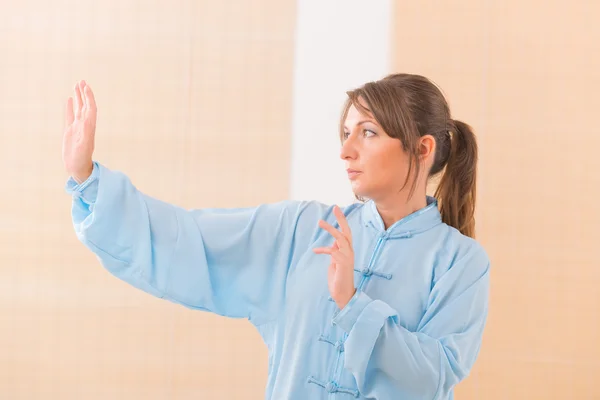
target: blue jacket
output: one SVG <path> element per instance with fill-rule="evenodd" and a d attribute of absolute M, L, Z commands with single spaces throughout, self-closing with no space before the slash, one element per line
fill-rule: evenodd
<path fill-rule="evenodd" d="M 478 355 L 488 310 L 489 262 L 487 254 L 477 242 L 442 222 L 435 199 L 428 197 L 428 206 L 397 222 L 386 230 L 373 202 L 359 203 L 342 208 L 351 228 L 355 255 L 355 295 L 341 311 L 331 299 L 327 283 L 329 256 L 313 254 L 312 248 L 332 245 L 332 236 L 318 226 L 318 219 L 324 219 L 337 228 L 333 207 L 316 202 L 286 201 L 249 208 L 187 210 L 148 196 L 138 191 L 126 175 L 94 162 L 94 171 L 88 180 L 79 185 L 70 178 L 65 189 L 72 195 L 72 218 L 77 238 L 98 256 L 104 267 L 116 277 L 149 294 L 191 308 L 234 318 L 246 318 L 258 329 L 269 350 L 269 371 L 265 398 L 274 400 L 363 399 L 453 399 L 453 387 L 467 376 Z"/>

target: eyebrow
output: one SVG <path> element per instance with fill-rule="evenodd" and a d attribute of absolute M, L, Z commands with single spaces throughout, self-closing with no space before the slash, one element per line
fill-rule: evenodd
<path fill-rule="evenodd" d="M 364 120 L 360 121 L 355 125 L 359 126 L 366 123 L 375 123 L 374 121 L 370 120 Z M 343 126 L 345 127 L 343 128 L 348 129 L 346 125 Z"/>

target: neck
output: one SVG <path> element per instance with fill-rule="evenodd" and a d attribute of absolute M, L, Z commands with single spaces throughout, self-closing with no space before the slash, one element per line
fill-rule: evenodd
<path fill-rule="evenodd" d="M 386 197 L 381 199 L 374 200 L 377 209 L 383 221 L 386 230 L 396 222 L 417 211 L 427 206 L 426 194 L 416 190 L 410 200 L 407 200 L 407 193 L 402 192 L 395 195 Z"/>

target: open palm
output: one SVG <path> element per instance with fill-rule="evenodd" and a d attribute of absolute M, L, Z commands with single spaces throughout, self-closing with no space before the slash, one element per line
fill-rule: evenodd
<path fill-rule="evenodd" d="M 66 106 L 66 121 L 63 139 L 62 153 L 63 161 L 66 170 L 74 179 L 80 183 L 86 179 L 91 173 L 93 168 L 92 157 L 94 149 L 94 141 L 97 113 L 97 109 L 94 96 L 92 91 L 85 81 L 81 81 L 76 84 L 74 90 L 74 97 L 69 97 Z"/>

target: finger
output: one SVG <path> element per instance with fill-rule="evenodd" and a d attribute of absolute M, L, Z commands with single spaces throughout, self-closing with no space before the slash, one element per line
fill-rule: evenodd
<path fill-rule="evenodd" d="M 352 270 L 353 268 L 353 253 L 349 254 L 345 254 L 348 252 L 341 251 L 339 248 L 337 241 L 333 244 L 332 248 L 333 250 L 331 254 L 332 257 L 338 264 L 343 265 L 352 265 Z"/>
<path fill-rule="evenodd" d="M 331 264 L 335 266 L 340 265 L 340 266 L 344 266 L 348 264 L 347 259 L 345 255 L 339 251 L 331 248 L 316 248 L 312 250 L 317 254 L 326 254 L 330 255 L 332 260 Z"/>
<path fill-rule="evenodd" d="M 330 255 L 334 252 L 338 251 L 339 253 L 339 247 L 337 243 L 337 241 L 335 241 L 331 247 L 321 247 L 313 249 L 314 252 L 318 254 L 330 254 Z"/>
<path fill-rule="evenodd" d="M 335 261 L 336 264 L 343 267 L 347 265 L 348 263 L 348 257 L 342 252 L 338 250 L 332 250 L 331 254 L 331 258 Z"/>
<path fill-rule="evenodd" d="M 324 220 L 320 220 L 319 222 L 319 226 L 323 229 L 324 229 L 328 232 L 337 240 L 342 243 L 348 243 L 347 239 L 345 237 L 340 231 L 336 229 Z M 340 244 L 339 242 L 338 245 Z"/>
<path fill-rule="evenodd" d="M 333 210 L 341 230 L 348 240 L 349 243 L 352 244 L 352 237 L 351 230 L 348 223 L 346 218 L 341 209 L 336 205 Z"/>
<path fill-rule="evenodd" d="M 86 82 L 83 80 L 81 80 L 79 84 L 80 94 L 81 92 L 82 98 L 82 118 L 84 118 L 86 114 L 86 112 L 88 108 L 88 104 L 85 97 L 84 93 L 86 85 Z"/>
<path fill-rule="evenodd" d="M 86 84 L 84 91 L 84 93 L 88 107 L 88 112 L 90 116 L 95 117 L 96 115 L 97 108 L 94 95 L 89 85 Z"/>
<path fill-rule="evenodd" d="M 314 248 L 313 251 L 314 253 L 319 254 L 327 254 L 331 255 L 334 251 L 337 251 L 337 249 L 334 250 L 333 248 L 329 247 L 320 247 L 318 248 Z"/>
<path fill-rule="evenodd" d="M 80 119 L 81 117 L 82 103 L 82 99 L 79 84 L 76 84 L 74 90 L 75 90 L 75 94 L 74 99 L 75 99 L 74 106 L 74 115 L 76 119 Z"/>
<path fill-rule="evenodd" d="M 66 121 L 66 126 L 70 126 L 74 121 L 73 99 L 74 98 L 70 97 L 69 97 L 66 104 L 66 117 L 65 115 Z"/>

